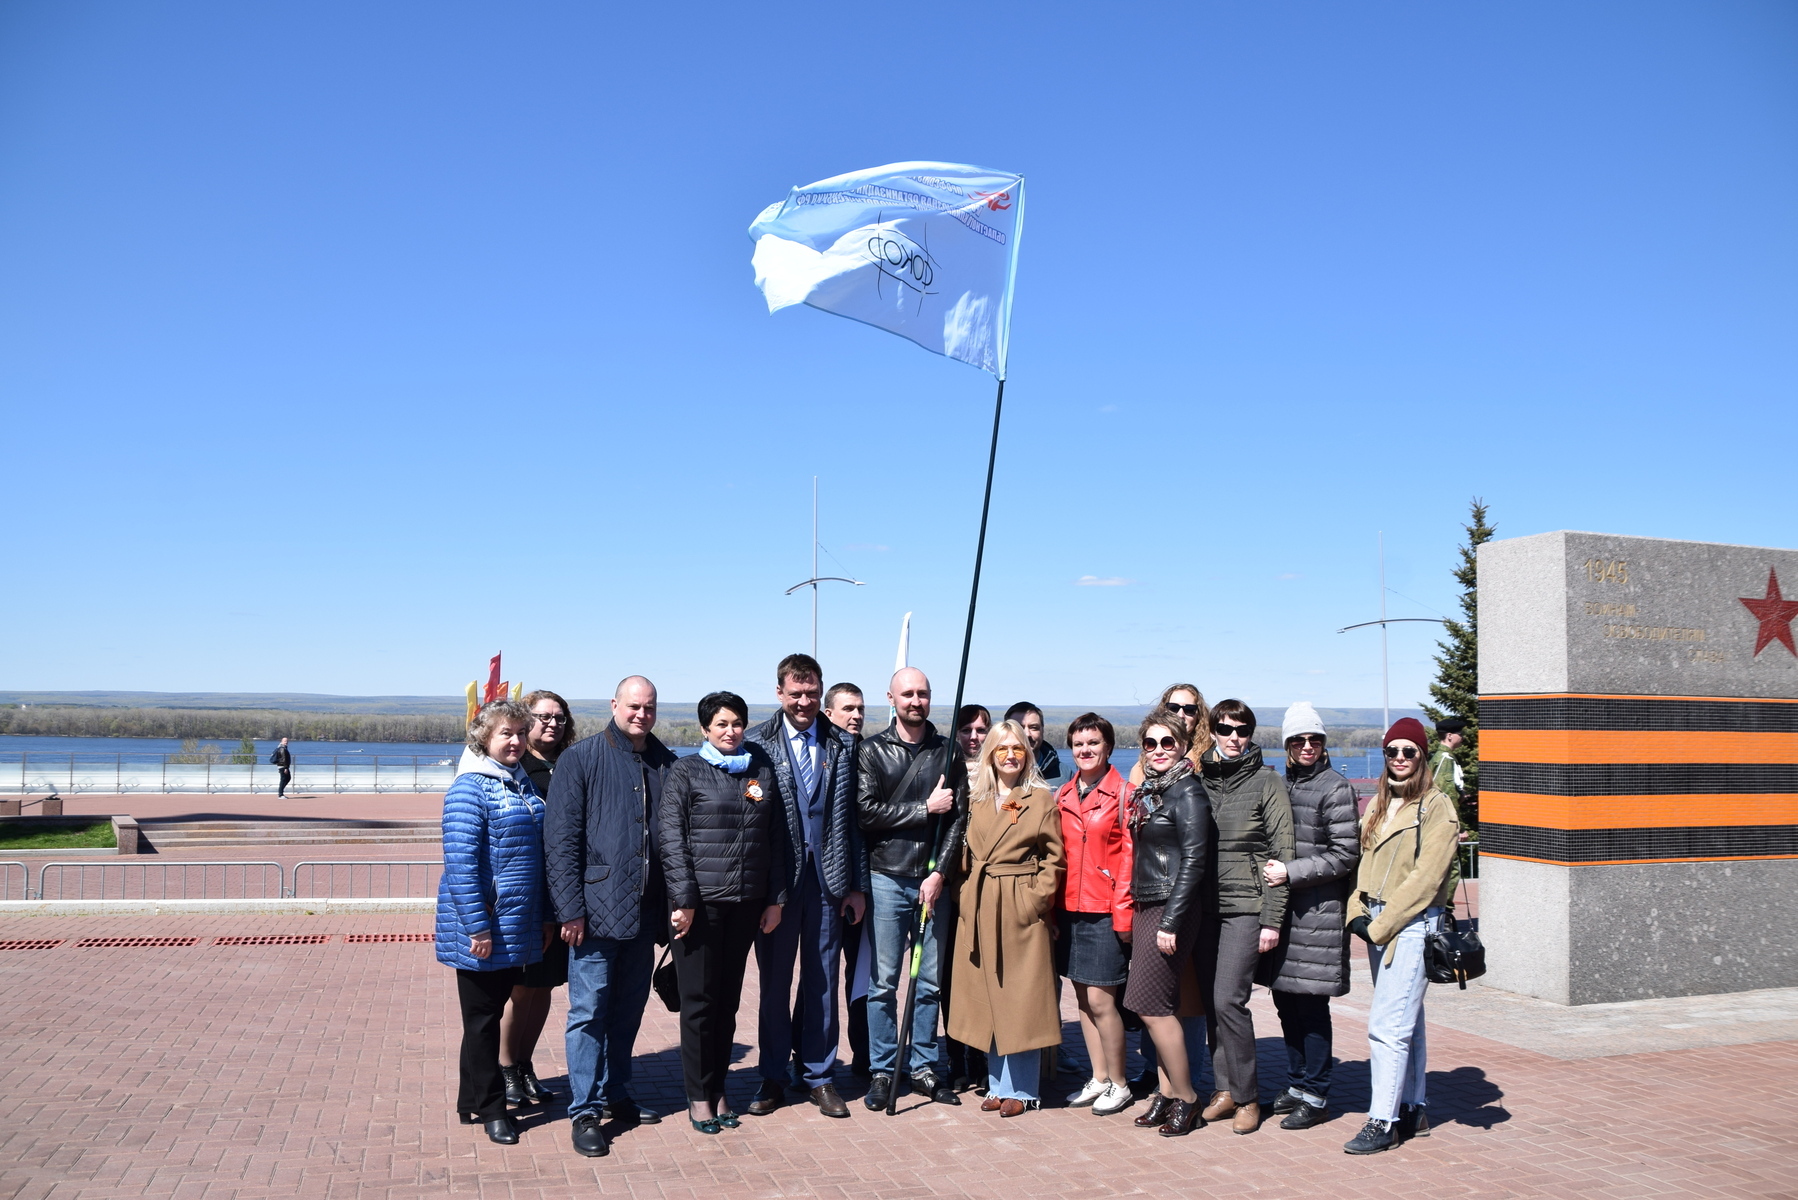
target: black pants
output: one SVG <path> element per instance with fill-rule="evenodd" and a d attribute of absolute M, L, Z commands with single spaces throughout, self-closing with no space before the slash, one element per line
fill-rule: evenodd
<path fill-rule="evenodd" d="M 701 903 L 695 910 L 693 922 L 686 935 L 673 941 L 671 956 L 680 989 L 681 1059 L 688 1102 L 710 1102 L 722 1096 L 730 1063 L 746 965 L 764 906 L 758 903 Z"/>
<path fill-rule="evenodd" d="M 522 976 L 522 968 L 512 967 L 486 971 L 457 969 L 457 986 L 463 1025 L 463 1033 L 460 1051 L 460 1081 L 457 1106 L 459 1112 L 475 1114 L 486 1120 L 504 1116 L 506 1112 L 503 1078 L 499 1061 L 501 1015 L 513 988 Z"/>
<path fill-rule="evenodd" d="M 862 997 L 848 1001 L 846 1024 L 853 1065 L 864 1070 L 869 1064 L 867 1001 L 865 993 Z M 864 934 L 864 926 L 871 916 L 871 910 L 864 913 L 863 923 L 845 926 L 842 961 L 843 980 L 839 994 L 847 997 L 853 986 Z"/>
<path fill-rule="evenodd" d="M 290 769 L 284 767 L 279 769 L 278 798 L 283 798 L 287 787 L 291 785 L 292 777 L 292 773 Z"/>
<path fill-rule="evenodd" d="M 1271 994 L 1280 1020 L 1288 1058 L 1289 1071 L 1288 1086 L 1292 1092 L 1317 1100 L 1327 1100 L 1332 1072 L 1333 1030 L 1329 996 L 1275 990 Z"/>
<path fill-rule="evenodd" d="M 1207 1003 L 1207 1032 L 1211 1049 L 1215 1091 L 1228 1092 L 1238 1105 L 1259 1102 L 1255 1033 L 1248 1003 L 1259 956 L 1260 919 L 1258 913 L 1222 916 L 1208 912 L 1202 924 L 1195 962 Z"/>

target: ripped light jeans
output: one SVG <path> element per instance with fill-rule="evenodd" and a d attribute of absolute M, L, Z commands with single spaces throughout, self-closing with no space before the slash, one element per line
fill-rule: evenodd
<path fill-rule="evenodd" d="M 1392 964 L 1383 966 L 1387 946 L 1369 946 L 1369 961 L 1374 983 L 1374 993 L 1368 1017 L 1371 1081 L 1370 1119 L 1392 1122 L 1398 1118 L 1400 1105 L 1426 1105 L 1425 1075 L 1427 1064 L 1424 999 L 1428 983 L 1424 974 L 1423 951 L 1425 933 L 1439 928 L 1445 910 L 1432 906 L 1408 923 L 1394 938 Z M 1377 918 L 1384 905 L 1372 904 L 1370 913 Z"/>

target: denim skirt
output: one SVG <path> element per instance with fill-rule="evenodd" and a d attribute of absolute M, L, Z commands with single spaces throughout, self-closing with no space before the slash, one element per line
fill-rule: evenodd
<path fill-rule="evenodd" d="M 1110 913 L 1064 912 L 1059 913 L 1060 936 L 1056 944 L 1057 972 L 1074 982 L 1092 986 L 1121 986 L 1126 982 L 1128 950 L 1115 931 Z"/>

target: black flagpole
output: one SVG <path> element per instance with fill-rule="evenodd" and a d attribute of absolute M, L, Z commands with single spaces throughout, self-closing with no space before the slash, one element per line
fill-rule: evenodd
<path fill-rule="evenodd" d="M 949 767 L 954 769 L 959 748 L 955 738 L 958 731 L 955 726 L 963 701 L 984 551 L 1002 410 L 1005 379 L 998 380 L 988 464 L 969 605 L 954 702 L 949 719 Z M 886 1111 L 889 1116 L 895 1114 L 898 1098 L 897 1075 L 906 1069 L 913 1037 L 917 997 L 918 956 L 922 948 L 922 937 L 928 916 L 920 902 L 915 934 L 908 938 L 900 962 L 901 971 L 910 965 L 910 980 L 905 1007 L 899 1024 L 897 1053 L 894 1064 L 895 1084 L 890 1091 Z M 932 820 L 930 841 L 932 857 L 927 874 L 936 871 L 942 818 L 938 816 Z"/>

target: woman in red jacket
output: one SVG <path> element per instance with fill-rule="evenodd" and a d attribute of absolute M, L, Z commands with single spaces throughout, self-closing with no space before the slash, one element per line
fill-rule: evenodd
<path fill-rule="evenodd" d="M 1126 978 L 1132 918 L 1131 872 L 1134 848 L 1126 817 L 1131 787 L 1110 763 L 1116 736 L 1109 720 L 1089 712 L 1070 723 L 1068 738 L 1077 773 L 1056 794 L 1067 858 L 1056 949 L 1058 972 L 1074 983 L 1082 1030 L 1092 1067 L 1092 1078 L 1068 1099 L 1071 1106 L 1092 1106 L 1095 1115 L 1110 1115 L 1130 1106 L 1133 1098 L 1125 1068 L 1125 1032 L 1117 998 Z"/>

